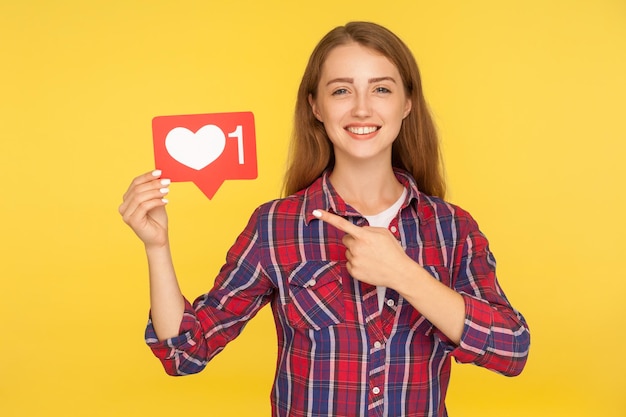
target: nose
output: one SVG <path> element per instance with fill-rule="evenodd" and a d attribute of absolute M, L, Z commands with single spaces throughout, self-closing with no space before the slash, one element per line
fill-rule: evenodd
<path fill-rule="evenodd" d="M 355 94 L 354 99 L 353 108 L 352 112 L 353 116 L 361 118 L 367 117 L 371 115 L 371 105 L 370 100 L 366 94 Z"/>

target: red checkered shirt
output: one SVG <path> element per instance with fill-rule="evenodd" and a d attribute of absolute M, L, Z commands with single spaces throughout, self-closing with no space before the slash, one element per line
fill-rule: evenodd
<path fill-rule="evenodd" d="M 486 239 L 471 216 L 460 208 L 420 192 L 410 174 L 396 169 L 396 177 L 408 190 L 407 197 L 389 229 L 401 243 L 407 254 L 437 279 L 461 294 L 465 302 L 465 323 L 460 343 L 457 347 L 394 290 L 387 288 L 383 310 L 379 310 L 376 287 L 357 281 L 348 274 L 341 231 L 311 215 L 313 209 L 326 209 L 362 226 L 368 222 L 338 196 L 325 174 L 309 187 L 292 196 L 267 203 L 257 209 L 231 249 L 211 291 L 197 298 L 193 305 L 187 301 L 179 336 L 159 342 L 149 320 L 145 339 L 170 376 L 197 373 L 238 334 L 259 309 L 269 302 L 275 319 L 278 345 L 277 371 L 271 397 L 272 416 L 446 416 L 445 397 L 449 381 L 451 356 L 461 363 L 473 363 L 510 376 L 519 374 L 525 365 L 530 341 L 528 327 L 522 315 L 511 306 L 497 282 L 495 271 L 496 264 Z"/>

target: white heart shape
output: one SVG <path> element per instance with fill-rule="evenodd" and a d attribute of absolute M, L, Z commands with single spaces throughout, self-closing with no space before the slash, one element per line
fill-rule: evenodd
<path fill-rule="evenodd" d="M 200 170 L 207 166 L 217 159 L 224 151 L 226 140 L 224 133 L 218 126 L 212 125 L 205 125 L 195 133 L 184 127 L 177 127 L 171 130 L 167 135 L 165 141 L 165 146 L 169 154 L 177 161 L 186 166 L 196 170 Z"/>

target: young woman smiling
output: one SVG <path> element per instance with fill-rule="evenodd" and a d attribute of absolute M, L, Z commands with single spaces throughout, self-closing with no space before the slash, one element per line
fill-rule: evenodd
<path fill-rule="evenodd" d="M 353 22 L 328 32 L 313 51 L 299 88 L 289 167 L 285 179 L 285 197 L 259 206 L 235 242 L 211 290 L 190 303 L 180 292 L 170 255 L 164 197 L 169 181 L 157 171 L 140 176 L 131 183 L 120 209 L 122 216 L 146 246 L 150 277 L 151 313 L 145 339 L 170 375 L 197 373 L 233 339 L 264 304 L 271 303 L 278 339 L 277 371 L 271 397 L 273 416 L 446 416 L 445 400 L 452 357 L 510 375 L 519 375 L 525 364 L 531 339 L 523 316 L 510 305 L 496 279 L 494 259 L 484 236 L 468 212 L 446 202 L 437 135 L 423 96 L 418 68 L 408 47 L 390 31 L 373 23 Z"/>

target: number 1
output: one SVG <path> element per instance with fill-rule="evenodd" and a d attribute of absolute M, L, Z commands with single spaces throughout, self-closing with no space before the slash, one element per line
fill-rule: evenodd
<path fill-rule="evenodd" d="M 244 165 L 244 158 L 243 139 L 243 135 L 242 126 L 238 125 L 234 131 L 228 134 L 228 138 L 234 137 L 232 138 L 237 138 L 238 144 L 238 161 L 240 165 Z"/>

